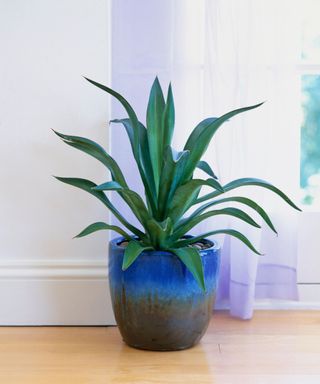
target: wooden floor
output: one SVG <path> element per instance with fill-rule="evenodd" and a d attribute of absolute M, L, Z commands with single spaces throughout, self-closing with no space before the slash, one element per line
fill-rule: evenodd
<path fill-rule="evenodd" d="M 189 350 L 178 352 L 149 352 L 132 349 L 123 344 L 117 329 L 113 327 L 0 327 L 0 384 L 55 384 L 162 383 L 188 383 L 273 384 L 320 384 L 320 312 L 286 312 L 282 311 L 274 312 L 261 311 L 256 313 L 252 321 L 243 321 L 230 318 L 227 313 L 220 312 L 215 314 L 208 331 L 201 344 Z"/>

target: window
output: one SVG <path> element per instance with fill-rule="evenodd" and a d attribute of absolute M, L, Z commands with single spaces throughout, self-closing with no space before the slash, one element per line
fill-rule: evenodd
<path fill-rule="evenodd" d="M 301 88 L 302 121 L 301 128 L 301 150 L 300 173 L 300 184 L 302 192 L 302 204 L 309 205 L 316 209 L 320 208 L 320 26 L 318 16 L 320 13 L 320 2 L 315 0 L 309 0 L 304 3 L 304 11 L 302 23 L 301 66 L 300 64 Z"/>

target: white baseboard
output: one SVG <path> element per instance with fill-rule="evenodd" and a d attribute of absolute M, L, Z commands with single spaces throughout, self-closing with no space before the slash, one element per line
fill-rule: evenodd
<path fill-rule="evenodd" d="M 111 307 L 111 301 L 109 293 L 107 267 L 106 262 L 87 260 L 78 261 L 72 260 L 29 260 L 27 261 L 8 261 L 0 263 L 0 325 L 80 325 L 114 325 L 115 323 Z M 299 284 L 300 301 L 270 300 L 257 300 L 255 304 L 255 310 L 320 310 L 320 285 L 314 284 Z M 215 309 L 229 309 L 227 303 L 223 303 Z"/>
<path fill-rule="evenodd" d="M 316 284 L 304 283 L 299 283 L 298 288 L 299 286 L 299 297 L 301 302 L 310 303 L 314 303 L 315 307 L 317 305 L 319 310 L 320 306 L 320 284 L 314 283 Z"/>
<path fill-rule="evenodd" d="M 305 284 L 301 283 L 298 285 L 299 295 L 299 301 L 280 300 L 272 299 L 256 300 L 254 306 L 254 310 L 320 310 L 320 284 Z M 216 305 L 215 309 L 220 310 L 229 310 L 229 304 L 226 302 L 220 304 Z"/>
<path fill-rule="evenodd" d="M 76 279 L 80 278 L 87 279 L 103 279 L 107 278 L 107 262 L 87 260 L 60 260 L 56 259 L 54 260 L 24 260 L 6 261 L 0 263 L 0 280 L 8 279 L 12 280 L 17 279 L 35 279 L 39 278 L 43 279 Z"/>
<path fill-rule="evenodd" d="M 264 300 L 266 301 L 256 302 L 255 305 L 255 310 L 320 310 L 320 303 L 318 302 L 313 302 L 291 301 L 286 301 L 268 300 L 270 301 Z"/>
<path fill-rule="evenodd" d="M 254 310 L 320 310 L 320 303 L 318 302 L 287 301 L 285 300 L 260 300 L 255 302 L 254 306 Z M 215 310 L 229 310 L 230 308 L 228 303 L 221 303 L 215 306 Z"/>
<path fill-rule="evenodd" d="M 36 260 L 4 262 L 0 264 L 0 325 L 102 325 L 114 325 L 115 321 L 112 312 L 108 284 L 107 267 L 105 262 L 94 261 L 56 260 L 41 261 Z"/>

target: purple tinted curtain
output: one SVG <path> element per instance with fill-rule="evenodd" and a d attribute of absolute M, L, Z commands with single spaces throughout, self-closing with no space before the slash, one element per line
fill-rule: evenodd
<path fill-rule="evenodd" d="M 178 150 L 182 147 L 191 129 L 202 119 L 209 116 L 216 116 L 238 107 L 252 104 L 267 98 L 272 99 L 268 107 L 247 117 L 227 123 L 228 127 L 218 133 L 215 144 L 209 148 L 205 159 L 213 165 L 223 183 L 239 177 L 252 176 L 269 179 L 287 192 L 294 189 L 298 172 L 297 160 L 293 154 L 298 144 L 294 98 L 290 100 L 286 95 L 287 107 L 291 113 L 284 118 L 278 111 L 285 93 L 296 94 L 296 84 L 291 77 L 291 68 L 287 62 L 285 68 L 281 58 L 294 57 L 293 48 L 286 43 L 287 35 L 281 35 L 286 52 L 274 52 L 275 39 L 279 42 L 280 37 L 271 31 L 260 27 L 269 28 L 264 19 L 271 21 L 276 7 L 279 15 L 273 26 L 278 33 L 281 29 L 281 13 L 286 8 L 271 1 L 252 2 L 248 0 L 240 2 L 228 0 L 221 1 L 187 0 L 140 0 L 136 1 L 118 0 L 112 4 L 112 87 L 124 94 L 137 112 L 140 119 L 144 123 L 149 90 L 156 74 L 165 87 L 172 79 L 176 104 L 176 133 L 174 144 Z M 217 307 L 229 307 L 231 315 L 246 319 L 252 317 L 255 300 L 260 298 L 297 299 L 296 276 L 296 215 L 267 193 L 248 189 L 245 194 L 261 203 L 270 212 L 280 235 L 276 238 L 267 227 L 260 231 L 243 227 L 237 222 L 224 219 L 206 222 L 197 231 L 225 226 L 242 230 L 265 255 L 260 258 L 235 239 L 219 237 L 219 241 L 223 249 L 217 300 Z M 112 154 L 119 162 L 131 187 L 142 193 L 134 162 L 125 132 L 119 125 L 111 127 L 111 144 Z M 126 116 L 119 103 L 112 101 L 112 117 L 121 118 Z M 128 211 L 121 200 L 114 196 L 115 205 L 128 216 Z M 287 34 L 292 36 L 295 24 L 287 22 Z M 284 129 L 291 128 L 289 140 L 278 127 Z M 287 153 L 284 158 L 282 150 L 285 146 Z M 285 170 L 291 168 L 290 176 Z M 128 219 L 135 220 L 130 213 Z"/>

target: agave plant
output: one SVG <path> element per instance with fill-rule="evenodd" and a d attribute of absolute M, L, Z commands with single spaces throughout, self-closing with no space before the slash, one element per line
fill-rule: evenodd
<path fill-rule="evenodd" d="M 61 181 L 88 192 L 97 198 L 109 209 L 122 225 L 122 227 L 101 222 L 97 222 L 87 227 L 75 237 L 82 237 L 100 230 L 112 230 L 117 232 L 128 241 L 123 260 L 123 270 L 127 269 L 144 250 L 166 250 L 177 256 L 193 275 L 202 289 L 206 290 L 200 254 L 198 249 L 191 245 L 211 235 L 224 234 L 234 236 L 248 246 L 253 252 L 260 254 L 246 237 L 238 231 L 231 229 L 210 230 L 195 237 L 185 236 L 198 224 L 209 217 L 221 215 L 229 215 L 260 229 L 260 225 L 241 209 L 233 207 L 222 208 L 218 205 L 225 203 L 239 203 L 257 212 L 271 229 L 277 233 L 268 215 L 263 208 L 251 199 L 239 196 L 220 197 L 225 193 L 243 186 L 256 186 L 266 188 L 280 196 L 283 200 L 295 209 L 300 210 L 282 191 L 266 181 L 254 178 L 243 178 L 232 181 L 225 185 L 221 185 L 209 164 L 201 159 L 218 128 L 226 121 L 236 115 L 259 107 L 262 103 L 229 112 L 218 118 L 213 117 L 203 120 L 194 128 L 181 152 L 175 151 L 171 145 L 175 120 L 175 111 L 171 83 L 165 99 L 157 77 L 154 82 L 151 89 L 147 110 L 146 128 L 138 119 L 132 107 L 124 97 L 108 87 L 86 78 L 92 84 L 116 98 L 126 110 L 128 118 L 112 120 L 112 123 L 121 123 L 126 130 L 145 191 L 145 200 L 128 186 L 124 175 L 117 163 L 99 144 L 86 138 L 55 132 L 65 143 L 94 157 L 106 166 L 111 174 L 111 180 L 99 185 L 87 179 L 56 177 Z M 116 191 L 130 208 L 141 225 L 140 229 L 127 221 L 106 195 L 104 191 Z M 204 179 L 192 177 L 197 167 L 207 175 Z M 205 185 L 213 191 L 200 197 L 201 190 Z M 192 207 L 192 213 L 187 215 Z"/>

